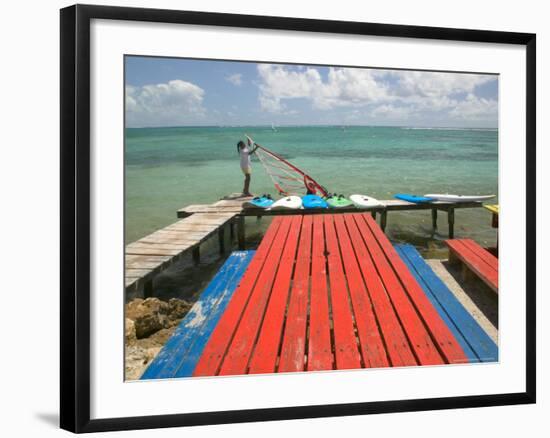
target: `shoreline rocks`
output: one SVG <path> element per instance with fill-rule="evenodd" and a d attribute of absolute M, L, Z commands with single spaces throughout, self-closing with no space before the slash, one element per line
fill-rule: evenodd
<path fill-rule="evenodd" d="M 127 303 L 125 307 L 125 380 L 138 380 L 146 367 L 158 353 L 169 338 L 179 323 L 191 308 L 192 304 L 184 300 L 173 298 L 166 302 L 156 298 L 136 298 Z"/>

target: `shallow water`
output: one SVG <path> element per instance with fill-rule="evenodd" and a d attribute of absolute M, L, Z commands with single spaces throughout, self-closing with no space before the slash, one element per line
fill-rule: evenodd
<path fill-rule="evenodd" d="M 125 241 L 129 243 L 176 220 L 176 210 L 189 204 L 214 202 L 228 193 L 241 192 L 243 180 L 235 144 L 247 133 L 259 143 L 277 152 L 308 173 L 331 192 L 348 194 L 361 193 L 380 199 L 391 199 L 395 193 L 417 193 L 498 194 L 498 131 L 474 129 L 427 129 L 391 127 L 346 127 L 311 126 L 307 127 L 279 127 L 275 133 L 270 127 L 222 127 L 141 128 L 126 130 L 126 186 L 126 224 Z M 445 256 L 442 242 L 447 236 L 447 215 L 440 212 L 437 233 L 432 232 L 430 211 L 414 212 L 389 212 L 387 234 L 392 241 L 413 243 L 426 257 L 436 258 Z M 165 290 L 179 290 L 182 295 L 191 294 L 212 275 L 220 260 L 215 243 L 205 247 L 203 265 L 198 271 L 189 269 L 186 262 L 179 264 L 158 279 L 159 284 L 189 284 L 185 286 L 167 286 Z M 496 242 L 496 232 L 491 227 L 491 215 L 484 209 L 463 209 L 455 212 L 455 237 L 471 237 L 484 246 L 493 246 Z M 254 193 L 276 193 L 258 160 L 253 159 L 253 171 L 251 189 Z M 269 218 L 258 221 L 251 217 L 247 222 L 247 233 L 251 238 L 251 246 L 261 238 L 261 233 L 269 223 Z M 177 276 L 181 281 L 173 282 Z"/>

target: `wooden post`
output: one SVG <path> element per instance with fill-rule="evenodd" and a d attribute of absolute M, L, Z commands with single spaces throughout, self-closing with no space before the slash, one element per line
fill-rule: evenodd
<path fill-rule="evenodd" d="M 200 245 L 198 245 L 192 249 L 192 256 L 194 264 L 197 265 L 200 263 Z"/>
<path fill-rule="evenodd" d="M 437 229 L 437 222 L 438 212 L 436 208 L 432 208 L 431 212 L 432 214 L 432 226 L 434 233 Z"/>
<path fill-rule="evenodd" d="M 374 210 L 372 212 L 371 210 L 371 215 L 375 221 L 376 219 L 376 211 Z"/>
<path fill-rule="evenodd" d="M 244 250 L 245 248 L 245 219 L 242 215 L 237 218 L 237 232 L 238 246 L 239 250 Z"/>
<path fill-rule="evenodd" d="M 386 225 L 387 221 L 387 210 L 383 210 L 381 213 L 380 224 L 381 229 L 385 232 Z"/>
<path fill-rule="evenodd" d="M 231 220 L 230 223 L 230 239 L 232 243 L 235 235 L 235 224 L 234 220 Z"/>
<path fill-rule="evenodd" d="M 455 220 L 454 211 L 454 207 L 449 207 L 447 212 L 448 214 L 448 234 L 450 239 L 454 239 L 454 224 Z"/>
<path fill-rule="evenodd" d="M 153 296 L 153 279 L 151 278 L 145 282 L 143 289 L 144 298 L 148 298 Z"/>
<path fill-rule="evenodd" d="M 219 250 L 220 254 L 224 254 L 225 252 L 225 226 L 222 225 L 218 230 Z"/>

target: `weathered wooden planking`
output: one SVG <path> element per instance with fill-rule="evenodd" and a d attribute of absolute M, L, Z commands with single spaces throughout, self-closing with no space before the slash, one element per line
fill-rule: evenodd
<path fill-rule="evenodd" d="M 250 361 L 249 373 L 272 373 L 276 371 L 276 366 L 281 342 L 287 304 L 296 253 L 302 220 L 302 216 L 293 216 L 290 229 L 274 282 L 272 291 L 258 338 L 257 343 Z"/>
<path fill-rule="evenodd" d="M 147 368 L 141 379 L 154 379 L 191 376 L 209 338 L 212 332 L 216 326 L 253 255 L 255 251 L 236 251 L 231 254 L 201 295 L 199 299 L 185 317 L 159 353 Z"/>
<path fill-rule="evenodd" d="M 155 233 L 155 237 L 164 236 L 160 238 L 178 240 L 176 239 L 184 240 L 197 241 L 201 241 L 206 239 L 214 233 L 214 228 L 212 231 L 207 233 L 198 231 L 193 233 L 189 232 L 181 232 L 173 230 L 160 230 Z"/>
<path fill-rule="evenodd" d="M 287 220 L 282 220 L 276 236 L 270 249 L 269 254 L 263 267 L 258 276 L 257 282 L 253 289 L 248 302 L 231 343 L 225 355 L 219 374 L 222 375 L 229 375 L 242 374 L 246 373 L 250 357 L 256 341 L 259 330 L 271 292 L 272 287 L 278 266 L 290 228 L 291 222 Z"/>
<path fill-rule="evenodd" d="M 419 253 L 414 246 L 408 244 L 396 245 L 396 249 L 424 290 L 461 345 L 470 360 L 474 362 L 479 361 L 485 362 L 498 360 L 498 347 L 447 287 L 432 270 Z"/>
<path fill-rule="evenodd" d="M 131 244 L 126 247 L 126 253 L 129 254 L 133 252 L 131 251 L 142 249 L 147 249 L 170 250 L 177 250 L 182 251 L 189 248 L 193 244 L 192 242 L 176 243 L 170 242 L 158 243 L 145 243 L 138 241 L 138 242 Z"/>
<path fill-rule="evenodd" d="M 370 215 L 362 215 L 370 230 L 377 240 L 386 257 L 392 268 L 398 276 L 408 296 L 425 325 L 427 326 L 436 345 L 442 355 L 448 363 L 463 363 L 468 361 L 466 355 L 448 327 L 441 318 L 412 274 L 397 253 L 388 239 Z"/>
<path fill-rule="evenodd" d="M 177 249 L 158 248 L 152 244 L 151 248 L 145 247 L 136 247 L 126 248 L 125 255 L 143 255 L 164 256 L 177 256 L 181 254 L 183 250 Z"/>
<path fill-rule="evenodd" d="M 259 274 L 263 267 L 280 226 L 280 221 L 276 218 L 272 223 L 266 232 L 257 250 L 231 300 L 211 336 L 194 370 L 193 375 L 198 376 L 212 376 L 217 374 L 225 354 L 253 289 L 257 281 Z"/>
<path fill-rule="evenodd" d="M 385 367 L 390 366 L 384 345 L 367 291 L 365 286 L 355 253 L 353 249 L 345 223 L 342 215 L 334 216 L 334 221 L 338 239 L 340 246 L 345 274 L 347 279 L 349 292 L 353 311 L 355 324 L 357 328 L 360 344 L 360 348 L 363 361 L 363 366 L 367 368 L 378 367 Z"/>
<path fill-rule="evenodd" d="M 375 266 L 374 262 L 369 251 L 365 245 L 353 216 L 349 215 L 345 215 L 344 217 L 361 271 L 363 275 L 379 326 L 383 336 L 389 360 L 392 366 L 410 366 L 417 365 L 417 362 L 401 325 Z"/>
<path fill-rule="evenodd" d="M 349 304 L 349 298 L 346 279 L 343 268 L 338 242 L 334 225 L 334 220 L 332 214 L 323 216 L 324 222 L 328 268 L 328 273 L 330 288 L 330 298 L 332 306 L 335 359 L 335 364 L 337 369 L 352 369 L 361 368 L 361 357 L 359 352 L 355 335 L 355 329 L 351 310 Z"/>
<path fill-rule="evenodd" d="M 295 269 L 291 291 L 288 305 L 287 316 L 280 356 L 279 367 L 279 372 L 292 372 L 303 371 L 305 366 L 306 339 L 309 283 L 312 236 L 312 216 L 304 216 L 302 223 Z M 291 221 L 290 217 L 284 220 Z"/>
<path fill-rule="evenodd" d="M 311 287 L 309 333 L 308 354 L 307 368 L 309 371 L 320 370 L 328 370 L 333 369 L 334 362 L 331 345 L 329 305 L 325 249 L 325 240 L 323 220 L 321 216 L 315 216 L 312 218 L 313 224 L 313 234 L 311 272 Z"/>
<path fill-rule="evenodd" d="M 498 272 L 498 258 L 496 257 L 488 251 L 483 248 L 478 244 L 474 241 L 470 239 L 461 239 L 461 242 L 471 251 L 476 254 L 492 269 Z"/>
<path fill-rule="evenodd" d="M 162 267 L 166 266 L 170 263 L 171 257 L 167 256 L 147 256 L 129 255 L 125 255 L 125 268 L 144 269 L 153 269 L 158 267 Z"/>
<path fill-rule="evenodd" d="M 475 243 L 471 243 L 467 244 L 460 239 L 454 239 L 445 241 L 451 253 L 455 255 L 459 259 L 496 293 L 498 293 L 498 261 L 494 256 Z M 495 263 L 497 268 L 495 269 Z"/>
<path fill-rule="evenodd" d="M 402 326 L 418 361 L 420 365 L 426 365 L 443 364 L 444 360 L 433 342 L 430 335 L 416 311 L 403 287 L 399 278 L 392 268 L 387 258 L 383 249 L 379 244 L 379 240 L 375 237 L 367 223 L 364 215 L 353 215 L 359 230 L 386 290 Z"/>
<path fill-rule="evenodd" d="M 130 268 L 126 268 L 125 272 L 125 276 L 129 278 L 136 278 L 143 277 L 148 275 L 153 271 L 150 269 L 145 269 L 147 268 L 140 269 Z"/>

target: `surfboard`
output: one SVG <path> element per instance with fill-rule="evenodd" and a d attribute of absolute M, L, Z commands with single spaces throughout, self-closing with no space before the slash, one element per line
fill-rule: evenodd
<path fill-rule="evenodd" d="M 394 197 L 401 200 L 414 203 L 427 203 L 435 201 L 433 200 L 435 199 L 431 198 L 410 194 L 395 194 Z"/>
<path fill-rule="evenodd" d="M 302 202 L 304 209 L 321 208 L 327 208 L 328 206 L 327 202 L 319 196 L 315 195 L 306 195 L 302 197 Z"/>
<path fill-rule="evenodd" d="M 264 195 L 256 197 L 255 197 L 251 200 L 246 202 L 243 204 L 244 208 L 265 208 L 263 209 L 270 207 L 274 202 L 270 195 L 266 194 L 264 194 Z"/>
<path fill-rule="evenodd" d="M 428 194 L 424 197 L 439 201 L 448 202 L 480 202 L 488 200 L 493 198 L 497 195 L 465 195 L 443 194 Z"/>
<path fill-rule="evenodd" d="M 350 196 L 350 199 L 357 208 L 366 209 L 379 207 L 383 207 L 383 204 L 378 200 L 369 196 L 360 194 L 354 194 Z"/>
<path fill-rule="evenodd" d="M 326 199 L 326 201 L 329 207 L 334 208 L 339 208 L 348 207 L 353 205 L 353 202 L 349 199 L 345 197 L 342 195 L 332 195 Z"/>
<path fill-rule="evenodd" d="M 269 210 L 288 209 L 298 209 L 302 207 L 302 199 L 297 196 L 289 196 L 280 199 L 276 201 L 268 208 Z"/>

